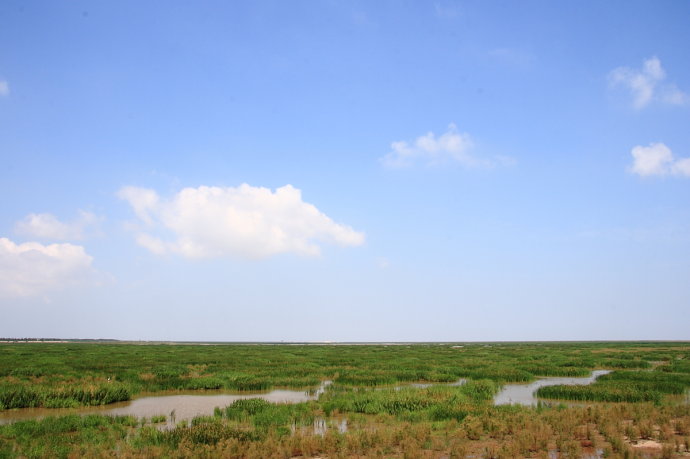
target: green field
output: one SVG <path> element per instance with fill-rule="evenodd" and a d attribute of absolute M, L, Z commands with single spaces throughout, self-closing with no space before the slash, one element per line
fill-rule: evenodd
<path fill-rule="evenodd" d="M 76 343 L 14 343 L 0 344 L 0 413 L 27 408 L 52 408 L 107 404 L 151 393 L 220 390 L 231 392 L 268 390 L 278 388 L 314 388 L 326 380 L 333 382 L 317 400 L 293 404 L 276 404 L 257 399 L 239 401 L 170 429 L 159 428 L 167 413 L 156 419 L 94 415 L 70 415 L 18 422 L 0 426 L 0 457 L 53 457 L 118 455 L 136 457 L 401 457 L 548 457 L 549 450 L 560 457 L 581 457 L 598 452 L 609 457 L 680 457 L 690 450 L 690 408 L 687 397 L 690 386 L 690 344 L 646 342 L 606 343 L 523 343 L 376 345 L 234 345 L 103 344 Z M 493 406 L 493 397 L 506 382 L 528 382 L 546 376 L 585 376 L 595 369 L 615 370 L 589 386 L 553 386 L 540 389 L 539 397 L 556 401 L 535 406 Z M 406 383 L 440 383 L 426 388 L 409 387 Z M 468 380 L 463 386 L 447 385 L 461 378 Z M 641 449 L 642 440 L 654 441 Z M 336 428 L 345 422 L 347 430 Z"/>

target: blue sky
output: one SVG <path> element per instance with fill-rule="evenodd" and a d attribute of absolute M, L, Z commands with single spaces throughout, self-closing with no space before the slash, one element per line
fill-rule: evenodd
<path fill-rule="evenodd" d="M 38 2 L 4 1 L 0 9 L 0 336 L 171 340 L 410 341 L 628 339 L 690 339 L 686 318 L 690 304 L 690 39 L 688 2 L 544 2 Z"/>

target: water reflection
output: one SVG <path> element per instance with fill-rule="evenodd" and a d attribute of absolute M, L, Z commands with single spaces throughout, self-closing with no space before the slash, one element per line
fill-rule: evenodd
<path fill-rule="evenodd" d="M 317 399 L 332 381 L 325 381 L 315 390 L 300 391 L 288 390 L 277 390 L 261 393 L 238 393 L 230 394 L 217 391 L 207 392 L 201 395 L 197 392 L 179 393 L 172 395 L 143 396 L 127 402 L 120 402 L 103 406 L 58 409 L 36 408 L 27 408 L 0 412 L 0 424 L 29 419 L 37 419 L 45 417 L 72 414 L 84 415 L 89 414 L 98 414 L 115 416 L 130 415 L 140 418 L 165 415 L 169 428 L 178 422 L 189 421 L 195 417 L 213 415 L 214 407 L 225 407 L 240 399 L 260 398 L 273 403 L 299 403 Z"/>
<path fill-rule="evenodd" d="M 340 433 L 344 433 L 348 431 L 347 419 L 344 418 L 340 419 L 335 419 L 327 420 L 323 418 L 319 417 L 314 420 L 312 430 L 313 434 L 322 436 L 326 434 L 329 429 L 336 429 Z M 292 428 L 293 433 L 296 432 L 297 428 L 294 424 Z M 308 429 L 303 427 L 302 430 L 303 434 Z"/>
<path fill-rule="evenodd" d="M 0 411 L 0 425 L 20 420 L 39 419 L 47 416 L 99 414 L 115 416 L 120 415 L 130 415 L 139 418 L 148 418 L 165 415 L 168 428 L 181 421 L 190 422 L 194 417 L 213 415 L 214 408 L 227 406 L 238 400 L 254 398 L 259 398 L 274 403 L 297 403 L 316 400 L 332 382 L 324 381 L 318 388 L 309 390 L 276 390 L 260 393 L 230 393 L 218 391 L 208 391 L 203 394 L 197 392 L 177 393 L 169 395 L 160 395 L 142 396 L 126 402 L 122 402 L 101 406 L 57 409 L 37 408 L 29 408 Z M 496 405 L 509 404 L 536 405 L 538 401 L 534 394 L 540 387 L 555 385 L 584 385 L 591 384 L 600 376 L 611 372 L 607 370 L 596 370 L 588 377 L 579 378 L 565 377 L 543 378 L 529 384 L 509 384 L 504 386 L 500 393 L 495 396 L 494 401 Z M 314 426 L 314 433 L 325 432 L 328 427 L 325 420 L 316 419 Z M 398 390 L 403 387 L 426 388 L 437 384 L 415 383 L 396 387 Z M 338 430 L 344 432 L 347 428 L 347 420 L 336 420 Z M 447 386 L 460 386 L 466 383 L 466 379 L 461 379 Z"/>
<path fill-rule="evenodd" d="M 529 406 L 537 405 L 538 400 L 535 396 L 535 392 L 542 387 L 558 385 L 588 385 L 592 383 L 600 376 L 610 373 L 610 370 L 596 370 L 588 377 L 555 377 L 543 378 L 528 384 L 506 384 L 503 388 L 494 398 L 494 405 L 513 404 L 517 404 Z"/>

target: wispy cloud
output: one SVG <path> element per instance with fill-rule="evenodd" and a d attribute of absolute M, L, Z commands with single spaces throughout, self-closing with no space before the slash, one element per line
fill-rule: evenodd
<path fill-rule="evenodd" d="M 10 91 L 8 82 L 4 80 L 0 80 L 0 97 L 9 95 Z"/>
<path fill-rule="evenodd" d="M 67 243 L 46 245 L 35 242 L 17 244 L 6 238 L 0 238 L 0 297 L 17 297 L 40 296 L 52 291 L 61 289 L 71 285 L 87 282 L 95 273 L 91 266 L 92 257 L 86 253 L 84 247 Z"/>
<path fill-rule="evenodd" d="M 129 203 L 145 227 L 136 235 L 138 244 L 157 254 L 175 253 L 190 258 L 235 257 L 258 259 L 282 253 L 292 253 L 308 256 L 320 255 L 319 242 L 328 242 L 343 246 L 357 246 L 364 243 L 365 235 L 345 225 L 336 223 L 312 205 L 303 201 L 300 190 L 288 185 L 273 190 L 244 184 L 238 187 L 211 187 L 185 188 L 169 199 L 161 199 L 154 190 L 129 186 L 121 189 L 117 195 Z M 165 239 L 161 233 L 172 234 L 172 239 Z"/>
<path fill-rule="evenodd" d="M 391 143 L 391 151 L 379 160 L 384 166 L 394 168 L 409 167 L 417 164 L 436 165 L 447 163 L 456 163 L 466 167 L 490 167 L 498 165 L 505 165 L 515 163 L 511 158 L 503 157 L 496 157 L 492 159 L 478 157 L 472 154 L 474 147 L 474 142 L 468 133 L 460 133 L 455 125 L 451 123 L 446 132 L 437 137 L 432 131 L 411 141 L 395 141 Z"/>
<path fill-rule="evenodd" d="M 690 96 L 686 93 L 677 88 L 674 84 L 664 83 L 666 77 L 666 73 L 657 57 L 653 57 L 645 60 L 641 69 L 635 69 L 628 67 L 619 67 L 610 72 L 609 77 L 610 83 L 614 86 L 622 86 L 627 88 L 630 92 L 633 98 L 633 106 L 637 109 L 641 109 L 654 102 L 676 105 L 684 105 L 690 103 Z"/>
<path fill-rule="evenodd" d="M 445 1 L 438 1 L 434 2 L 434 11 L 437 16 L 441 18 L 450 19 L 457 17 L 460 13 L 459 7 L 457 3 L 443 0 Z"/>
<path fill-rule="evenodd" d="M 489 57 L 494 60 L 509 66 L 524 69 L 532 65 L 535 60 L 535 55 L 522 49 L 505 47 L 503 48 L 495 48 L 487 52 Z"/>
<path fill-rule="evenodd" d="M 101 219 L 92 213 L 84 211 L 79 211 L 79 216 L 73 222 L 63 222 L 50 213 L 30 214 L 20 221 L 15 224 L 15 232 L 19 234 L 44 240 L 59 241 L 80 240 L 85 238 L 89 232 L 94 231 Z"/>
<path fill-rule="evenodd" d="M 379 269 L 380 269 L 384 270 L 389 268 L 390 266 L 390 262 L 388 258 L 384 257 L 379 257 L 377 258 L 376 259 L 376 263 Z"/>
<path fill-rule="evenodd" d="M 690 158 L 674 158 L 672 151 L 664 143 L 652 143 L 648 146 L 635 146 L 631 151 L 633 162 L 629 169 L 632 173 L 645 177 L 650 176 L 657 176 L 672 175 L 690 177 Z"/>

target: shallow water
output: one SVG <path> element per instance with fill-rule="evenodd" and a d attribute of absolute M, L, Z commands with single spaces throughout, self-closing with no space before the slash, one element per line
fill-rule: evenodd
<path fill-rule="evenodd" d="M 326 434 L 329 429 L 337 429 L 338 433 L 343 433 L 347 432 L 348 428 L 347 419 L 345 418 L 327 420 L 319 417 L 314 420 L 313 425 L 311 430 L 313 434 L 322 436 Z M 306 432 L 310 429 L 303 427 L 301 429 L 302 433 Z M 297 431 L 297 427 L 293 425 L 292 430 L 293 434 Z"/>
<path fill-rule="evenodd" d="M 103 406 L 52 409 L 46 408 L 28 408 L 0 411 L 0 425 L 16 421 L 71 414 L 85 415 L 90 414 L 115 415 L 131 415 L 139 418 L 166 415 L 166 426 L 172 427 L 181 421 L 191 421 L 195 416 L 212 416 L 215 407 L 225 407 L 240 399 L 258 398 L 275 403 L 299 403 L 317 399 L 332 381 L 324 381 L 316 390 L 274 390 L 269 392 L 247 393 L 231 393 L 216 391 L 178 393 L 167 395 L 144 395 L 129 401 L 115 403 Z M 494 401 L 495 405 L 508 404 L 537 405 L 538 400 L 534 395 L 538 388 L 553 385 L 586 385 L 595 381 L 600 376 L 610 372 L 607 370 L 595 370 L 591 376 L 582 378 L 566 377 L 543 378 L 528 384 L 509 384 L 504 386 L 500 393 L 495 396 Z M 427 384 L 413 383 L 402 386 L 396 386 L 396 390 L 405 387 L 426 388 L 437 384 Z M 466 379 L 461 379 L 456 382 L 444 385 L 457 386 L 465 384 Z M 321 428 L 315 426 L 315 432 Z"/>
<path fill-rule="evenodd" d="M 168 395 L 142 396 L 126 402 L 120 402 L 102 406 L 57 409 L 39 408 L 25 408 L 0 412 L 0 425 L 21 420 L 38 419 L 45 417 L 72 414 L 84 415 L 88 414 L 117 415 L 131 415 L 139 418 L 165 415 L 169 428 L 181 421 L 189 421 L 195 417 L 213 415 L 215 407 L 225 407 L 237 400 L 254 398 L 258 398 L 275 403 L 299 403 L 317 399 L 332 381 L 326 381 L 315 390 L 300 391 L 290 390 L 276 390 L 260 393 L 230 393 L 218 391 L 208 391 L 201 395 L 197 392 L 179 393 Z"/>
<path fill-rule="evenodd" d="M 494 397 L 494 405 L 515 404 L 525 405 L 528 406 L 537 405 L 539 399 L 535 396 L 535 392 L 542 387 L 557 385 L 588 385 L 592 383 L 600 376 L 610 373 L 610 370 L 596 370 L 588 377 L 551 377 L 539 379 L 529 384 L 510 384 L 504 385 L 502 390 Z"/>

